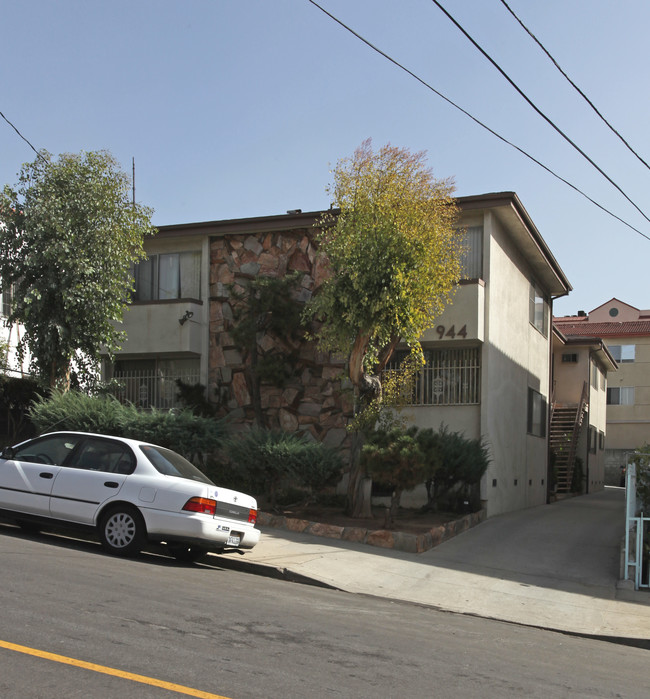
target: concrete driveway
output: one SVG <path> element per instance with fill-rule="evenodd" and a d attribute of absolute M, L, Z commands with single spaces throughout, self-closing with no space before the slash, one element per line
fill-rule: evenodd
<path fill-rule="evenodd" d="M 264 529 L 261 542 L 241 559 L 219 558 L 219 564 L 253 570 L 258 573 L 312 581 L 348 592 L 405 601 L 450 611 L 573 633 L 615 639 L 650 647 L 650 593 L 618 589 L 620 544 L 624 531 L 624 490 L 608 487 L 604 492 L 565 500 L 492 518 L 434 549 L 420 555 L 270 528 Z"/>

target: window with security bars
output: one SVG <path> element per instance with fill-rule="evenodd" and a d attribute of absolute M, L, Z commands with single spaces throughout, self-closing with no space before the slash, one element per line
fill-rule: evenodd
<path fill-rule="evenodd" d="M 425 365 L 416 379 L 413 391 L 412 405 L 461 405 L 478 404 L 480 400 L 480 348 L 431 349 L 424 349 Z M 386 370 L 397 370 L 403 360 L 407 356 L 407 352 L 397 352 Z"/>

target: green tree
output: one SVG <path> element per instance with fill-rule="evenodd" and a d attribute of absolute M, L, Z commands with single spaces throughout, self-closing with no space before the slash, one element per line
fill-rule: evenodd
<path fill-rule="evenodd" d="M 129 266 L 143 256 L 143 238 L 154 231 L 150 221 L 153 210 L 130 201 L 129 180 L 112 155 L 105 151 L 62 154 L 57 160 L 44 150 L 34 162 L 23 165 L 16 187 L 5 186 L 0 196 L 0 276 L 5 284 L 15 283 L 15 296 L 9 323 L 22 323 L 24 330 L 19 351 L 30 355 L 33 372 L 51 386 L 69 387 L 72 366 L 83 380 L 96 375 L 101 349 L 111 353 L 118 349 L 123 338 L 115 323 L 120 321 L 132 287 Z"/>
<path fill-rule="evenodd" d="M 307 315 L 321 322 L 313 333 L 324 350 L 336 352 L 348 357 L 349 377 L 354 387 L 358 410 L 362 413 L 370 406 L 371 423 L 382 400 L 379 376 L 399 341 L 404 341 L 411 349 L 411 374 L 421 368 L 423 359 L 419 338 L 442 311 L 460 277 L 460 243 L 455 228 L 459 212 L 452 197 L 453 181 L 435 179 L 425 163 L 425 154 L 387 145 L 373 153 L 371 141 L 367 139 L 355 152 L 353 157 L 341 160 L 333 170 L 333 181 L 328 190 L 339 212 L 327 212 L 321 220 L 320 249 L 328 258 L 332 273 L 308 306 Z M 350 514 L 366 517 L 370 509 L 362 496 L 362 474 L 358 460 L 351 464 L 348 494 Z M 361 428 L 367 428 L 368 420 L 360 421 Z"/>

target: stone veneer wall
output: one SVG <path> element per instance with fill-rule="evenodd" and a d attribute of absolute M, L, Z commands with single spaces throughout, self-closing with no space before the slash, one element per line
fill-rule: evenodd
<path fill-rule="evenodd" d="M 250 387 L 247 382 L 242 352 L 234 343 L 230 331 L 233 321 L 233 313 L 230 301 L 230 286 L 258 276 L 280 277 L 294 270 L 304 272 L 299 299 L 305 303 L 328 273 L 324 257 L 318 254 L 310 231 L 303 229 L 245 235 L 228 235 L 210 240 L 210 334 L 209 379 L 210 396 L 220 390 L 225 397 L 224 412 L 241 428 L 252 425 L 254 418 Z M 293 432 L 302 432 L 330 446 L 349 450 L 349 438 L 345 428 L 352 411 L 352 397 L 349 390 L 342 390 L 342 380 L 345 364 L 318 350 L 314 342 L 303 341 L 299 346 L 299 359 L 295 374 L 282 389 L 264 383 L 261 388 L 262 405 L 267 426 Z M 274 341 L 267 333 L 258 338 L 260 352 L 272 350 Z"/>

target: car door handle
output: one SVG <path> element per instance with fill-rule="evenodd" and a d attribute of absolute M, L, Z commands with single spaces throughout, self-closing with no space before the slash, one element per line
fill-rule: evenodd
<path fill-rule="evenodd" d="M 104 485 L 109 488 L 117 488 L 119 487 L 119 483 L 111 481 L 107 481 L 109 482 L 105 482 Z"/>
<path fill-rule="evenodd" d="M 47 479 L 52 479 L 54 476 L 54 474 L 49 472 L 42 472 L 38 475 L 42 478 Z"/>

